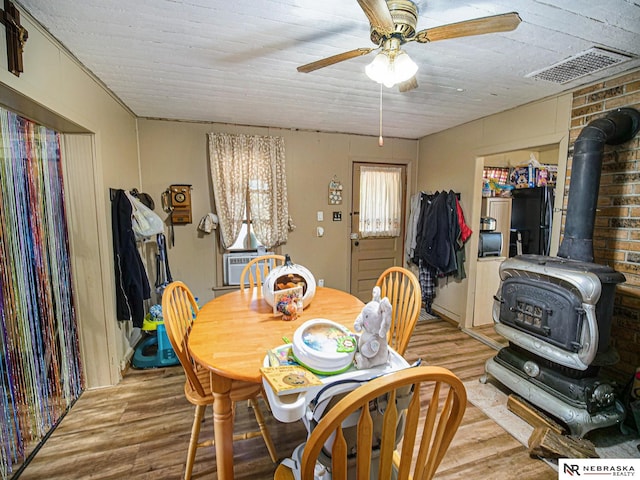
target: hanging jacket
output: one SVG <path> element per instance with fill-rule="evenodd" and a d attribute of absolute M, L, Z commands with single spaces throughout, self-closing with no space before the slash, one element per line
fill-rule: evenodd
<path fill-rule="evenodd" d="M 112 226 L 114 257 L 116 297 L 116 318 L 121 321 L 132 319 L 134 327 L 142 327 L 143 320 L 145 315 L 144 308 L 144 300 L 150 298 L 150 288 L 148 278 L 141 258 L 137 249 L 131 220 L 132 212 L 132 205 L 123 190 L 116 190 L 112 203 Z"/>
<path fill-rule="evenodd" d="M 460 232 L 459 238 L 457 239 L 456 252 L 457 263 L 458 267 L 454 278 L 462 279 L 466 278 L 466 272 L 464 267 L 464 263 L 466 260 L 464 245 L 468 239 L 472 234 L 472 230 L 467 226 L 460 203 L 456 196 L 456 204 L 457 216 Z"/>
<path fill-rule="evenodd" d="M 421 214 L 418 226 L 418 231 L 419 239 L 417 243 L 415 252 L 416 258 L 421 259 L 429 265 L 436 269 L 438 273 L 443 273 L 448 267 L 452 253 L 452 248 L 449 241 L 449 213 L 447 205 L 447 192 L 441 192 L 435 194 L 431 201 L 423 202 L 424 209 Z"/>
<path fill-rule="evenodd" d="M 466 223 L 463 211 L 459 201 L 456 196 L 456 203 L 457 217 L 460 229 L 460 236 L 459 241 L 461 247 L 465 243 L 472 234 L 472 230 L 470 228 Z"/>
<path fill-rule="evenodd" d="M 421 210 L 422 200 L 423 194 L 419 192 L 412 196 L 410 202 L 410 213 L 405 236 L 405 261 L 407 265 L 413 263 L 415 256 L 415 251 L 417 243 L 417 231 Z"/>
<path fill-rule="evenodd" d="M 449 255 L 447 264 L 441 271 L 441 275 L 449 275 L 458 272 L 457 245 L 458 239 L 460 235 L 460 227 L 458 222 L 457 209 L 456 205 L 457 199 L 456 193 L 450 190 L 446 195 L 446 208 L 448 228 L 447 233 L 446 243 L 449 250 Z"/>

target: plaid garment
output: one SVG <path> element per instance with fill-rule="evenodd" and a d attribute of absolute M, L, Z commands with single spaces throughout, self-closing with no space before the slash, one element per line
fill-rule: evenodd
<path fill-rule="evenodd" d="M 437 271 L 426 262 L 419 258 L 419 281 L 421 288 L 422 301 L 424 305 L 426 313 L 431 313 L 431 305 L 436 295 L 437 279 Z"/>

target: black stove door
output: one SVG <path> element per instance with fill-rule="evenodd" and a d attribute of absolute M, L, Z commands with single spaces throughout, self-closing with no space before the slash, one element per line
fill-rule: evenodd
<path fill-rule="evenodd" d="M 582 307 L 581 298 L 573 292 L 553 283 L 529 278 L 513 277 L 505 280 L 502 284 L 501 293 L 500 322 L 539 338 L 544 341 L 570 352 L 578 352 L 582 347 L 580 340 L 585 311 Z"/>

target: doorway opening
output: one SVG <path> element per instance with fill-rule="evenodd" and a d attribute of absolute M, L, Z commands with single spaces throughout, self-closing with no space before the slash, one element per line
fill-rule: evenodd
<path fill-rule="evenodd" d="M 504 153 L 483 156 L 483 168 L 479 169 L 481 176 L 483 170 L 494 168 L 504 168 L 513 169 L 528 164 L 532 161 L 557 167 L 558 175 L 555 188 L 549 187 L 549 192 L 556 195 L 550 203 L 548 195 L 536 196 L 540 189 L 535 182 L 530 188 L 514 188 L 510 195 L 478 198 L 474 200 L 481 203 L 481 218 L 486 218 L 492 211 L 497 212 L 492 231 L 501 233 L 504 240 L 500 251 L 487 256 L 478 255 L 476 261 L 473 311 L 465 326 L 486 339 L 489 344 L 501 338 L 493 335 L 493 320 L 492 315 L 494 296 L 500 285 L 499 267 L 506 258 L 535 249 L 542 249 L 540 254 L 555 255 L 559 244 L 562 202 L 564 183 L 564 171 L 566 167 L 566 148 L 561 148 L 566 139 L 561 142 L 509 151 Z M 547 223 L 542 222 L 542 213 L 535 214 L 533 206 L 546 208 Z M 501 207 L 491 211 L 493 203 Z M 484 179 L 476 178 L 480 185 Z M 476 229 L 481 232 L 481 227 L 477 224 Z"/>

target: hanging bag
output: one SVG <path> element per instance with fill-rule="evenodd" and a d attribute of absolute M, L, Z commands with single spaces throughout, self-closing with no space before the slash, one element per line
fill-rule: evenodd
<path fill-rule="evenodd" d="M 143 240 L 164 232 L 164 224 L 161 218 L 154 212 L 135 197 L 128 192 L 125 192 L 132 206 L 132 228 L 134 232 L 136 240 Z"/>

